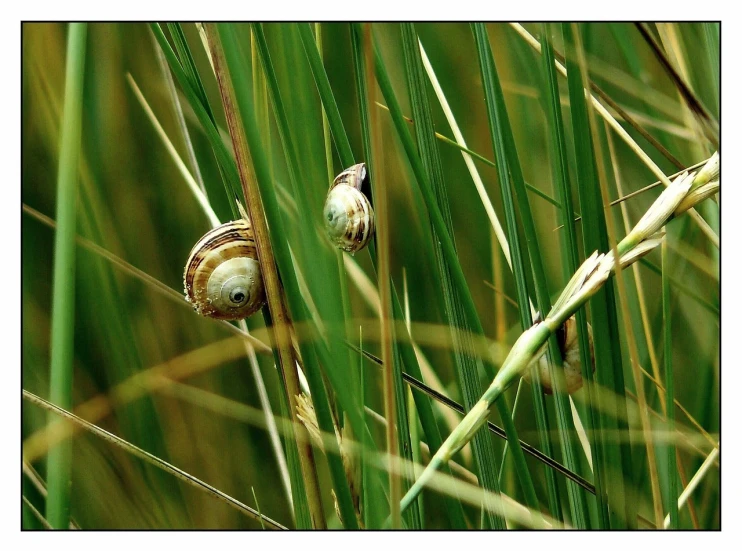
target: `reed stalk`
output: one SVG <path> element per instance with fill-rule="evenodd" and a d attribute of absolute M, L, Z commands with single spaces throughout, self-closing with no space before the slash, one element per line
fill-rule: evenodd
<path fill-rule="evenodd" d="M 84 63 L 85 59 L 87 26 L 83 23 L 71 23 L 67 47 L 64 106 L 57 186 L 57 229 L 55 243 L 51 340 L 50 400 L 62 408 L 70 409 L 72 404 L 75 320 L 75 241 L 78 194 L 79 163 L 81 144 Z M 70 507 L 72 442 L 65 442 L 50 450 L 47 463 L 48 495 L 46 506 L 46 519 L 54 529 L 66 529 L 69 524 Z M 58 422 L 56 418 L 50 418 L 50 423 Z"/>
<path fill-rule="evenodd" d="M 297 398 L 300 394 L 297 360 L 292 342 L 289 314 L 283 297 L 283 291 L 279 278 L 259 190 L 252 169 L 252 162 L 228 65 L 216 24 L 207 24 L 206 30 L 210 51 L 235 152 L 236 161 L 248 212 L 255 236 L 255 241 L 268 303 L 267 307 L 273 324 L 273 339 L 285 385 L 292 420 L 296 418 L 297 408 Z M 297 424 L 297 443 L 303 477 L 306 489 L 313 526 L 319 529 L 326 527 L 313 451 L 305 426 Z"/>

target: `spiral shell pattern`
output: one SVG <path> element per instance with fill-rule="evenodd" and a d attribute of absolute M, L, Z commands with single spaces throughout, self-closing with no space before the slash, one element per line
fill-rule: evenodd
<path fill-rule="evenodd" d="M 265 302 L 265 296 L 260 267 L 252 229 L 248 221 L 243 219 L 226 223 L 209 231 L 194 246 L 187 260 L 184 276 L 184 289 L 187 301 L 191 303 L 200 315 L 226 320 L 236 320 L 246 318 L 259 310 Z"/>
<path fill-rule="evenodd" d="M 360 189 L 369 182 L 365 164 L 361 163 L 347 169 L 336 177 L 326 199 L 323 213 L 327 234 L 334 245 L 348 252 L 354 253 L 365 247 L 374 233 L 374 212 L 369 200 Z"/>

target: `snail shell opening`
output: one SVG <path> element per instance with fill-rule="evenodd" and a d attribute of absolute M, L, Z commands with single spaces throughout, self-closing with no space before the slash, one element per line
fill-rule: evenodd
<path fill-rule="evenodd" d="M 365 163 L 359 163 L 348 168 L 336 176 L 331 187 L 335 187 L 341 185 L 347 185 L 361 191 L 364 186 L 368 184 L 368 174 Z"/>
<path fill-rule="evenodd" d="M 260 267 L 251 227 L 244 219 L 224 224 L 208 232 L 194 247 L 187 262 L 184 277 L 186 300 L 191 303 L 199 314 L 209 317 L 227 320 L 235 320 L 247 318 L 261 308 L 265 302 L 265 296 Z"/>

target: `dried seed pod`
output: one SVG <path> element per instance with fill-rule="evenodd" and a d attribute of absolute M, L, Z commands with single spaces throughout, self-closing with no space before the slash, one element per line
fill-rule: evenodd
<path fill-rule="evenodd" d="M 204 316 L 227 320 L 245 319 L 259 310 L 265 302 L 265 295 L 260 267 L 251 224 L 245 218 L 220 225 L 207 233 L 193 247 L 186 264 L 184 276 L 184 287 L 186 298 L 198 313 Z"/>
<path fill-rule="evenodd" d="M 571 394 L 582 388 L 583 380 L 581 368 L 581 357 L 578 338 L 576 319 L 574 315 L 568 318 L 556 332 L 557 339 L 562 358 L 562 367 L 564 374 L 567 393 Z M 544 393 L 552 394 L 555 383 L 552 379 L 547 355 L 544 348 L 544 353 L 535 361 Z M 589 324 L 587 325 L 590 356 L 592 364 L 592 371 L 595 371 L 592 331 Z M 524 374 L 523 378 L 530 382 L 531 378 L 531 367 Z"/>
<path fill-rule="evenodd" d="M 348 168 L 336 177 L 328 193 L 323 212 L 326 230 L 330 239 L 334 245 L 348 252 L 354 253 L 365 247 L 374 233 L 374 212 L 367 196 L 361 191 L 362 187 L 368 185 L 368 173 L 364 162 Z"/>

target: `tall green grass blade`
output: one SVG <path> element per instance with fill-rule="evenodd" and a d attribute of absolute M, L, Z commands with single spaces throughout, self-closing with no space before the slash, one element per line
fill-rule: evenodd
<path fill-rule="evenodd" d="M 432 117 L 426 91 L 426 80 L 414 25 L 410 24 L 402 24 L 402 35 L 413 119 L 416 121 L 415 128 L 419 153 L 424 170 L 430 177 L 437 204 L 448 232 L 453 235 L 453 224 L 443 174 L 442 164 L 435 140 Z M 443 287 L 444 303 L 447 323 L 466 332 L 470 332 L 470 327 L 464 315 L 461 304 L 452 280 L 451 269 L 447 264 L 440 243 L 436 239 L 435 254 L 436 262 Z M 468 373 L 478 373 L 484 370 L 481 359 L 472 354 L 467 342 L 456 337 L 459 333 L 454 331 L 454 356 L 460 381 L 465 381 Z M 530 507 L 537 507 L 531 502 Z"/>
<path fill-rule="evenodd" d="M 95 301 L 76 299 L 75 319 L 105 319 L 106 323 L 85 324 L 85 332 L 77 331 L 76 348 L 86 350 L 91 343 L 97 343 L 94 347 L 100 354 L 97 360 L 107 367 L 97 374 L 103 384 L 114 384 L 142 368 L 141 350 L 128 312 L 120 307 L 124 302 L 121 283 L 100 259 L 84 255 L 77 258 L 76 275 L 76 286 L 83 288 L 94 288 Z M 106 170 L 95 162 L 96 144 L 106 141 L 108 136 L 98 124 L 91 124 L 83 136 L 80 157 L 80 184 L 77 226 L 80 234 L 89 236 L 95 241 L 114 248 L 120 242 L 110 222 L 113 214 L 104 201 L 99 190 L 101 175 Z M 162 457 L 167 458 L 162 429 L 151 400 L 117 409 L 115 413 L 122 433 Z M 179 486 L 162 473 L 143 464 L 131 466 L 149 486 L 162 485 L 172 499 L 165 499 L 161 493 L 152 497 L 158 506 L 153 515 L 157 522 L 178 527 L 177 517 L 184 515 Z M 60 72 L 58 89 L 47 90 L 46 105 L 49 110 L 47 131 L 38 133 L 57 162 L 62 119 L 64 86 L 63 71 Z M 97 121 L 100 113 L 96 108 L 102 100 L 101 82 L 105 77 L 96 71 L 87 71 L 84 87 L 86 99 L 83 106 L 83 120 Z M 87 42 L 100 44 L 100 34 L 88 36 Z M 63 70 L 64 47 L 60 53 L 55 53 Z M 42 257 L 38 249 L 34 249 L 33 257 Z M 55 65 L 58 60 L 52 57 L 48 62 Z"/>
<path fill-rule="evenodd" d="M 264 34 L 260 24 L 253 24 L 252 29 L 268 87 L 269 95 L 276 118 L 279 133 L 288 163 L 290 177 L 293 189 L 302 197 L 302 185 L 296 180 L 300 170 L 291 138 L 287 119 Z M 334 433 L 330 404 L 320 373 L 320 367 L 316 360 L 310 344 L 300 343 L 307 367 L 306 371 L 320 428 L 323 432 Z M 343 520 L 348 528 L 358 528 L 349 487 L 340 456 L 333 454 L 327 454 L 336 495 Z M 295 322 L 305 321 L 310 319 L 305 306 L 301 304 L 301 296 L 295 278 L 287 274 L 292 266 L 285 239 L 281 238 L 282 230 L 271 235 L 278 236 L 276 250 L 281 250 L 281 263 L 284 283 L 287 287 L 289 297 L 295 297 L 300 300 L 289 299 L 291 303 Z M 275 194 L 268 186 L 262 192 L 267 212 L 270 208 L 269 218 L 276 221 L 280 220 Z M 308 205 L 308 200 L 304 197 L 303 204 Z M 309 247 L 318 243 L 308 243 Z M 333 369 L 330 365 L 324 369 Z"/>
<path fill-rule="evenodd" d="M 336 250 L 335 254 L 337 262 L 339 291 L 342 299 L 343 312 L 343 316 L 346 321 L 346 334 L 350 335 L 354 333 L 354 329 L 350 323 L 352 316 L 350 298 L 346 279 L 344 276 L 343 251 Z M 329 183 L 334 181 L 336 174 L 333 162 L 333 152 L 332 137 L 325 109 L 322 106 L 322 129 L 327 177 L 326 181 Z M 322 60 L 322 25 L 319 23 L 315 23 L 315 37 L 318 51 Z"/>
<path fill-rule="evenodd" d="M 579 267 L 579 257 L 571 188 L 569 180 L 567 151 L 559 97 L 559 90 L 554 67 L 553 55 L 547 25 L 543 27 L 542 48 L 542 55 L 547 91 L 546 95 L 547 113 L 551 130 L 552 154 L 552 170 L 563 208 L 560 214 L 562 224 L 565 228 L 562 242 L 564 275 L 567 279 Z M 607 503 L 603 487 L 602 468 L 593 469 L 598 510 L 598 528 L 606 529 L 609 524 Z M 593 360 L 590 351 L 590 345 L 587 340 L 588 330 L 585 310 L 580 309 L 576 315 L 581 360 L 582 366 L 590 366 Z M 597 434 L 594 429 L 597 425 L 597 411 L 593 406 L 592 369 L 583 367 L 583 376 L 588 380 L 587 401 L 587 416 L 585 422 L 591 434 Z M 599 441 L 594 440 L 591 446 L 592 458 L 592 465 L 602 465 L 602 448 Z"/>
<path fill-rule="evenodd" d="M 521 329 L 525 331 L 533 324 L 529 295 L 529 284 L 526 274 L 524 259 L 528 258 L 528 254 L 520 237 L 516 220 L 515 204 L 511 187 L 510 177 L 519 174 L 519 166 L 513 146 L 505 135 L 510 133 L 495 63 L 492 56 L 485 26 L 481 24 L 473 24 L 472 28 L 478 56 L 488 115 L 489 128 L 495 153 L 496 163 L 504 205 L 514 275 L 518 300 Z M 542 436 L 550 433 L 543 394 L 538 377 L 533 377 L 532 392 L 542 446 L 546 455 L 553 455 L 549 439 Z M 556 507 L 558 495 L 552 472 L 547 472 L 547 483 L 549 487 L 549 503 L 552 514 L 560 512 Z M 521 204 L 521 216 L 523 221 L 530 216 L 530 208 L 524 213 Z M 535 237 L 535 232 L 525 236 L 530 243 Z M 526 492 L 527 502 L 535 499 L 535 490 L 530 498 Z M 543 312 L 550 311 L 545 305 L 540 305 Z M 532 221 L 528 229 L 533 232 Z M 536 509 L 535 505 L 529 503 L 530 507 Z M 548 298 L 548 290 L 544 289 L 545 293 Z M 512 143 L 512 134 L 508 138 Z"/>
<path fill-rule="evenodd" d="M 191 87 L 213 125 L 217 126 L 216 120 L 193 56 L 187 40 L 181 23 L 167 23 L 168 28 L 180 61 L 183 72 Z M 198 165 L 194 162 L 193 170 L 198 180 L 203 187 L 214 209 L 219 212 L 224 220 L 228 210 L 234 208 L 234 202 L 229 193 L 225 196 L 223 192 L 229 186 L 225 169 L 219 164 L 220 179 L 208 179 L 204 181 L 200 175 Z M 181 121 L 184 137 L 193 161 L 196 153 L 191 151 L 192 147 L 185 125 L 185 121 Z M 167 59 L 163 49 L 158 47 L 158 60 L 162 58 L 167 72 Z M 178 114 L 182 117 L 182 110 L 179 99 L 176 95 L 173 99 Z M 174 88 L 171 92 L 175 93 L 172 73 L 168 72 L 166 76 L 170 87 Z M 154 37 L 156 42 L 158 37 Z"/>
<path fill-rule="evenodd" d="M 339 111 L 318 51 L 315 44 L 310 25 L 306 23 L 298 23 L 297 28 L 305 49 L 306 55 L 325 109 L 331 129 L 333 129 L 333 138 L 339 154 L 344 166 L 351 166 L 352 162 L 348 163 L 353 157 L 352 150 L 346 134 L 343 132 L 335 133 L 343 126 Z"/>
<path fill-rule="evenodd" d="M 64 409 L 71 410 L 74 364 L 75 290 L 75 266 L 76 262 L 75 245 L 82 118 L 84 68 L 85 64 L 87 25 L 83 23 L 71 23 L 69 29 L 66 64 L 64 108 L 62 119 L 57 187 L 57 231 L 55 235 L 55 251 L 52 312 L 50 382 L 49 394 L 51 402 Z M 70 509 L 72 442 L 67 441 L 52 449 L 48 456 L 47 465 L 48 497 L 46 507 L 46 518 L 54 529 L 66 529 L 69 523 Z M 58 422 L 53 417 L 49 422 Z"/>
<path fill-rule="evenodd" d="M 671 326 L 671 294 L 669 280 L 669 268 L 667 245 L 667 236 L 662 245 L 662 301 L 664 354 L 665 384 L 667 408 L 667 429 L 672 433 L 675 429 L 675 400 L 673 365 L 672 359 L 673 349 Z M 667 495 L 669 496 L 668 502 L 669 508 L 670 528 L 676 531 L 679 527 L 678 510 L 678 502 L 675 497 L 678 493 L 678 482 L 676 474 L 678 469 L 676 450 L 676 445 L 671 442 L 666 447 L 669 483 Z"/>
<path fill-rule="evenodd" d="M 569 177 L 566 141 L 561 111 L 559 89 L 554 66 L 554 58 L 549 35 L 548 27 L 545 23 L 542 27 L 542 56 L 546 87 L 546 104 L 551 136 L 552 149 L 551 153 L 553 174 L 559 193 L 562 209 L 560 213 L 561 221 L 565 228 L 563 233 L 564 273 L 567 278 L 576 271 L 579 265 L 579 257 L 577 235 L 575 227 L 571 187 Z M 589 344 L 585 336 L 588 335 L 587 322 L 584 310 L 579 310 L 576 317 L 582 366 L 592 366 L 592 360 Z M 598 527 L 605 530 L 608 526 L 608 511 L 603 489 L 603 481 L 600 469 L 594 469 L 595 490 L 598 506 Z M 588 416 L 585 420 L 589 433 L 594 434 L 593 429 L 596 423 L 596 413 L 592 405 L 592 389 L 588 393 Z M 602 465 L 602 447 L 594 442 L 591 448 L 593 465 Z M 583 371 L 589 372 L 592 378 L 592 369 L 588 367 Z"/>
<path fill-rule="evenodd" d="M 327 181 L 332 182 L 335 176 L 335 172 L 333 168 L 333 161 L 332 138 L 330 131 L 326 113 L 323 106 L 322 123 L 325 154 L 325 161 L 327 169 Z M 322 60 L 322 27 L 321 23 L 315 23 L 315 38 L 320 57 Z M 338 259 L 342 258 L 340 254 L 338 254 Z"/>
<path fill-rule="evenodd" d="M 217 125 L 201 79 L 197 69 L 181 23 L 168 23 L 167 26 L 179 57 L 180 63 L 184 73 L 187 79 L 199 100 L 214 125 Z"/>
<path fill-rule="evenodd" d="M 320 96 L 322 100 L 341 160 L 344 166 L 351 166 L 354 161 L 347 136 L 337 109 L 337 105 L 318 52 L 312 39 L 310 26 L 299 24 L 299 30 Z M 406 418 L 406 409 L 405 392 L 396 354 L 401 353 L 406 369 L 421 377 L 420 371 L 412 347 L 405 343 L 395 347 L 393 367 L 394 371 L 393 381 L 401 420 Z M 437 432 L 429 399 L 420 393 L 414 393 L 419 408 L 423 426 L 431 446 L 439 445 L 442 440 L 439 435 L 432 435 Z M 366 148 L 366 164 L 371 167 L 375 166 L 370 147 L 370 126 L 367 106 L 362 106 L 362 125 L 364 125 L 364 144 Z M 398 434 L 401 449 L 406 459 L 412 459 L 408 425 L 400 423 Z M 392 314 L 395 319 L 403 319 L 398 299 L 392 283 Z M 422 524 L 415 504 L 406 516 L 407 523 L 414 527 Z M 361 103 L 367 102 L 367 90 L 365 86 L 361 89 L 359 84 L 359 95 L 363 92 Z M 377 259 L 373 242 L 369 248 L 373 262 Z M 360 45 L 359 34 L 353 38 L 355 47 Z M 458 520 L 459 514 L 452 517 L 454 523 L 463 522 Z M 365 73 L 359 78 L 357 65 L 357 79 L 362 78 L 365 82 Z M 408 483 L 405 479 L 402 485 L 405 489 Z M 359 49 L 359 55 L 362 59 L 363 52 Z M 371 173 L 373 182 L 373 167 Z"/>
<path fill-rule="evenodd" d="M 621 412 L 616 411 L 613 415 L 606 414 L 607 409 L 601 406 L 598 422 L 594 427 L 599 439 L 592 446 L 604 446 L 604 465 L 594 463 L 594 469 L 603 469 L 599 476 L 606 481 L 612 470 L 617 470 L 620 476 L 611 476 L 612 483 L 608 495 L 610 524 L 611 528 L 635 527 L 635 516 L 626 484 L 633 482 L 630 447 L 628 443 L 618 443 L 603 436 L 603 431 L 616 434 L 627 429 L 625 407 L 625 395 L 617 317 L 612 285 L 606 285 L 589 301 L 588 306 L 591 314 L 594 345 L 597 380 L 598 384 L 614 391 L 617 397 L 616 403 Z M 577 172 L 578 194 L 582 216 L 582 232 L 585 251 L 607 251 L 609 247 L 594 156 L 582 75 L 577 61 L 572 28 L 569 24 L 564 24 L 563 28 L 566 51 L 567 74 Z M 588 363 L 583 363 L 583 375 L 589 387 L 593 377 Z"/>
<path fill-rule="evenodd" d="M 180 85 L 188 101 L 206 134 L 220 168 L 224 174 L 224 180 L 225 190 L 228 197 L 233 219 L 237 219 L 240 217 L 233 198 L 243 198 L 240 187 L 236 164 L 225 144 L 214 121 L 208 104 L 203 103 L 198 91 L 194 88 L 176 55 L 166 38 L 159 24 L 153 22 L 150 27 L 167 60 L 173 74 Z"/>
<path fill-rule="evenodd" d="M 703 24 L 704 33 L 707 45 L 708 59 L 708 64 L 712 77 L 712 83 L 713 101 L 712 106 L 717 117 L 719 112 L 720 76 L 720 23 L 712 22 Z"/>
<path fill-rule="evenodd" d="M 361 128 L 362 150 L 365 158 L 367 162 L 371 162 L 370 121 L 368 94 L 368 84 L 365 54 L 363 47 L 362 27 L 358 24 L 349 24 L 354 73 L 356 89 L 358 97 L 358 104 L 359 119 Z"/>
<path fill-rule="evenodd" d="M 363 47 L 364 40 L 362 34 L 363 30 L 357 23 L 350 26 L 354 68 L 359 99 L 359 106 L 363 145 L 365 156 L 367 163 L 372 162 L 373 154 L 370 148 L 371 141 L 368 87 L 367 83 L 365 55 Z M 442 443 L 441 433 L 436 422 L 430 399 L 423 393 L 413 390 L 413 395 L 422 426 L 432 453 L 439 448 Z M 405 371 L 417 379 L 422 379 L 422 374 L 413 348 L 409 345 L 410 339 L 405 339 L 399 342 L 398 350 L 401 355 Z M 460 503 L 450 497 L 446 497 L 445 502 L 452 527 L 461 528 L 466 527 L 463 511 Z M 398 296 L 392 284 L 392 303 L 394 319 L 404 319 Z M 332 130 L 334 134 L 345 136 L 345 129 L 341 126 Z M 373 240 L 369 247 L 372 260 L 375 264 L 375 246 Z M 331 104 L 332 100 L 328 98 L 325 105 Z M 343 163 L 353 162 L 352 157 Z"/>
<path fill-rule="evenodd" d="M 274 318 L 270 324 L 278 362 L 283 375 L 292 420 L 296 415 L 300 387 L 298 371 L 298 357 L 294 348 L 288 308 L 274 253 L 273 240 L 285 245 L 285 238 L 278 225 L 278 235 L 271 235 L 263 204 L 270 199 L 265 197 L 265 186 L 270 176 L 261 143 L 252 103 L 253 94 L 249 77 L 251 73 L 243 64 L 244 57 L 237 41 L 233 25 L 209 26 L 207 30 L 208 41 L 239 169 L 241 182 L 253 230 L 258 257 L 261 263 L 261 269 L 267 304 L 263 310 L 265 318 Z M 313 527 L 320 529 L 326 528 L 326 518 L 324 514 L 314 453 L 307 427 L 297 427 L 297 444 L 300 454 L 302 473 L 308 498 Z M 262 185 L 260 176 L 256 178 L 258 170 L 262 173 Z"/>
<path fill-rule="evenodd" d="M 465 316 L 475 335 L 481 335 L 483 330 L 462 270 L 457 258 L 451 237 L 446 228 L 429 182 L 407 128 L 382 59 L 377 49 L 374 54 L 378 82 L 390 111 L 396 129 L 414 172 L 436 232 L 441 242 L 447 263 L 451 267 L 454 283 L 460 296 Z M 499 492 L 492 441 L 484 434 L 479 432 L 472 441 L 484 487 L 496 493 Z M 513 448 L 520 480 L 527 493 L 535 503 L 535 493 L 509 411 L 503 400 L 498 400 L 498 407 L 510 441 Z M 467 410 L 476 404 L 484 389 L 477 373 L 467 373 L 462 388 L 464 395 L 464 404 Z M 491 513 L 493 509 L 488 506 L 489 520 L 493 527 L 502 526 L 502 517 Z M 484 363 L 487 376 L 494 376 L 494 370 L 490 364 Z"/>
<path fill-rule="evenodd" d="M 481 67 L 489 118 L 489 124 L 497 165 L 510 240 L 522 331 L 533 325 L 524 260 L 530 256 L 538 305 L 541 312 L 548 312 L 551 307 L 533 219 L 525 192 L 525 187 L 494 60 L 484 25 L 475 24 L 474 31 Z M 531 385 L 537 423 L 542 449 L 549 456 L 553 455 L 551 440 L 544 435 L 550 434 L 544 396 L 539 377 L 533 376 Z M 564 437 L 565 408 L 564 403 L 557 392 L 560 432 L 566 464 L 573 470 L 575 463 L 568 434 L 566 443 Z M 561 512 L 558 508 L 559 497 L 553 472 L 546 470 L 550 512 L 554 518 L 562 519 Z M 584 528 L 583 504 L 579 503 L 576 494 L 579 490 L 568 484 L 573 521 L 578 528 Z M 515 191 L 527 245 L 526 250 L 519 236 L 513 191 Z M 553 336 L 550 340 L 550 354 L 552 358 L 559 358 L 557 342 Z"/>
<path fill-rule="evenodd" d="M 545 272 L 532 212 L 528 200 L 515 144 L 495 64 L 490 52 L 485 27 L 478 25 L 479 47 L 486 48 L 485 55 L 488 60 L 491 83 L 485 84 L 490 115 L 490 125 L 499 165 L 508 166 L 526 240 L 528 254 L 533 272 L 536 297 L 540 312 L 549 312 L 551 307 Z M 569 400 L 559 385 L 555 387 L 555 398 L 561 448 L 567 467 L 572 470 L 577 470 L 577 458 L 576 437 L 570 413 Z M 577 528 L 589 528 L 589 518 L 585 497 L 583 490 L 574 484 L 568 483 L 567 487 L 572 513 L 572 521 Z M 544 397 L 538 384 L 533 384 L 534 400 L 540 432 L 548 434 L 548 425 L 545 413 Z M 561 364 L 559 348 L 554 335 L 549 340 L 549 353 L 552 371 L 555 375 Z M 524 331 L 533 324 L 525 304 L 521 304 L 520 313 Z M 507 174 L 501 170 L 503 191 L 508 187 Z M 551 455 L 551 447 L 548 442 L 541 439 L 547 455 Z M 515 235 L 515 219 L 509 223 Z M 521 280 L 521 286 L 525 287 L 525 282 Z M 556 495 L 555 489 L 550 490 Z"/>

